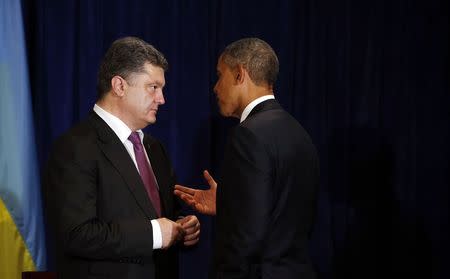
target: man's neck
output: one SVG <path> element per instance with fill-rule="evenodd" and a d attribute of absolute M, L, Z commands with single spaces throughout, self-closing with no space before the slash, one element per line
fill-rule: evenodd
<path fill-rule="evenodd" d="M 270 99 L 274 99 L 274 95 L 272 94 L 268 94 L 259 97 L 255 99 L 246 106 L 240 116 L 240 122 L 243 122 L 248 116 L 255 107 L 260 103 Z"/>
<path fill-rule="evenodd" d="M 124 123 L 133 131 L 141 129 L 140 127 L 136 127 L 127 119 L 126 115 L 120 107 L 114 103 L 114 101 L 102 100 L 100 100 L 95 103 L 104 110 L 121 120 Z"/>
<path fill-rule="evenodd" d="M 258 86 L 254 85 L 250 89 L 247 94 L 245 94 L 243 105 L 241 108 L 240 114 L 242 114 L 243 110 L 252 102 L 257 99 L 263 96 L 270 95 L 274 95 L 273 90 L 274 89 L 267 87 L 269 86 Z"/>

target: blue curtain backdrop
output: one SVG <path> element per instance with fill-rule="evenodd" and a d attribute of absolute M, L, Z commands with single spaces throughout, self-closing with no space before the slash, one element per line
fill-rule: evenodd
<path fill-rule="evenodd" d="M 167 74 L 166 103 L 159 112 L 157 123 L 147 130 L 165 142 L 181 183 L 191 185 L 204 184 L 200 174 L 203 169 L 209 169 L 218 176 L 227 129 L 237 121 L 220 118 L 212 91 L 215 80 L 215 66 L 218 55 L 227 44 L 242 37 L 256 36 L 266 40 L 279 55 L 280 73 L 275 92 L 280 103 L 299 120 L 310 133 L 319 150 L 321 162 L 321 185 L 316 223 L 311 244 L 311 255 L 321 278 L 384 278 L 388 274 L 429 278 L 449 278 L 449 161 L 450 123 L 449 107 L 448 0 L 415 1 L 399 0 L 356 1 L 308 0 L 276 1 L 185 1 L 111 0 L 105 1 L 75 0 L 61 1 L 23 0 L 38 155 L 41 166 L 45 163 L 53 140 L 90 111 L 95 101 L 96 73 L 100 59 L 113 40 L 128 35 L 138 36 L 153 44 L 165 54 L 170 64 Z M 214 233 L 211 219 L 201 216 L 203 235 L 199 246 L 183 252 L 181 263 L 181 278 L 206 278 Z"/>
<path fill-rule="evenodd" d="M 23 20 L 20 2 L 12 0 L 0 0 L 0 278 L 16 279 L 21 278 L 21 271 L 46 270 L 46 251 L 44 225 L 41 207 L 39 169 L 37 161 L 29 81 Z"/>

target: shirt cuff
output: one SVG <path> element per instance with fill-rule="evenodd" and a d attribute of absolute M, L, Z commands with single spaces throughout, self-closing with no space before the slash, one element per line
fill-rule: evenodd
<path fill-rule="evenodd" d="M 153 249 L 161 249 L 162 247 L 162 235 L 160 226 L 157 220 L 156 219 L 152 219 L 151 222 L 153 234 Z"/>

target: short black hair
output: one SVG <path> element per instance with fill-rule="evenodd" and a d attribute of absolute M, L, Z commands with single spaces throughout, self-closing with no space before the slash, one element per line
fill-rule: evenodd
<path fill-rule="evenodd" d="M 222 61 L 233 69 L 238 65 L 242 65 L 248 72 L 250 77 L 255 84 L 259 85 L 264 82 L 271 86 L 275 85 L 279 70 L 279 62 L 277 56 L 268 43 L 258 38 L 244 38 L 230 44 L 226 47 L 221 56 Z"/>
<path fill-rule="evenodd" d="M 168 68 L 168 63 L 163 54 L 154 47 L 138 37 L 125 37 L 115 40 L 106 53 L 100 65 L 97 78 L 97 96 L 98 100 L 102 99 L 111 89 L 111 79 L 117 75 L 127 80 L 131 74 L 143 72 L 145 63 L 149 63 L 154 66 L 161 67 L 165 72 Z"/>

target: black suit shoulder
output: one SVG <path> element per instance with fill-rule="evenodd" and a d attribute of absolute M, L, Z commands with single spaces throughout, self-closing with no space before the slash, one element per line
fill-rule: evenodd
<path fill-rule="evenodd" d="M 85 149 L 90 146 L 95 147 L 96 143 L 98 139 L 98 133 L 88 119 L 86 119 L 72 127 L 57 138 L 54 142 L 52 151 L 52 155 L 60 155 L 64 154 L 68 155 L 69 151 L 74 154 L 80 153 L 83 154 L 90 153 Z"/>
<path fill-rule="evenodd" d="M 301 152 L 303 157 L 306 156 L 313 160 L 317 160 L 317 152 L 310 136 L 300 123 L 291 115 L 286 111 L 274 100 L 270 100 L 257 105 L 247 119 L 241 123 L 237 129 L 247 129 L 253 133 L 258 140 L 262 142 L 269 150 L 269 154 L 287 155 L 280 157 L 284 160 L 289 157 L 288 154 L 280 154 L 280 151 L 284 150 L 289 153 L 296 151 Z"/>
<path fill-rule="evenodd" d="M 246 119 L 232 131 L 225 152 L 222 176 L 217 189 L 217 234 L 214 270 L 217 274 L 216 278 L 261 278 L 261 272 L 268 278 L 315 278 L 307 254 L 307 238 L 312 225 L 315 206 L 315 194 L 318 183 L 318 157 L 310 137 L 297 120 L 288 113 L 274 100 L 268 100 L 257 105 Z M 279 262 L 283 257 L 283 263 Z"/>

